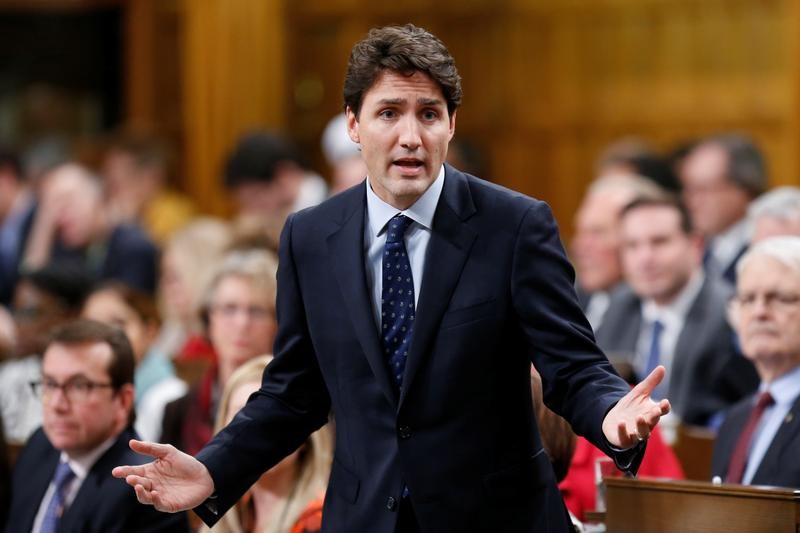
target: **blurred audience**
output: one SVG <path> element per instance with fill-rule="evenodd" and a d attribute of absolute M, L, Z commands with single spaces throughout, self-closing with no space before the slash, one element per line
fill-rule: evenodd
<path fill-rule="evenodd" d="M 0 146 L 0 305 L 8 305 L 11 300 L 14 288 L 18 278 L 18 273 L 28 235 L 31 227 L 35 210 L 35 201 L 26 181 L 17 154 L 5 147 Z"/>
<path fill-rule="evenodd" d="M 118 282 L 110 282 L 93 290 L 87 298 L 82 311 L 83 317 L 101 322 L 122 329 L 126 334 L 132 346 L 136 364 L 134 378 L 135 393 L 134 405 L 137 416 L 135 427 L 137 433 L 145 440 L 156 440 L 160 437 L 165 405 L 187 393 L 187 385 L 175 376 L 175 372 L 170 358 L 152 349 L 152 343 L 159 331 L 160 321 L 155 301 L 152 297 Z"/>
<path fill-rule="evenodd" d="M 37 211 L 25 253 L 24 265 L 28 268 L 38 268 L 52 261 L 72 261 L 82 264 L 98 280 L 115 279 L 152 294 L 155 290 L 157 249 L 138 226 L 125 223 L 114 223 L 110 218 L 104 202 L 102 185 L 99 179 L 84 167 L 74 163 L 69 163 L 57 167 L 44 176 Z"/>
<path fill-rule="evenodd" d="M 7 523 L 11 498 L 11 477 L 10 458 L 11 454 L 7 445 L 3 429 L 2 419 L 0 416 L 0 529 L 4 530 Z"/>
<path fill-rule="evenodd" d="M 792 235 L 765 239 L 754 245 L 737 264 L 737 292 L 731 308 L 731 313 L 745 356 L 755 364 L 760 380 L 757 393 L 744 399 L 729 410 L 716 438 L 712 464 L 712 474 L 729 483 L 778 486 L 800 488 L 800 463 L 797 452 L 800 448 L 800 238 Z"/>
<path fill-rule="evenodd" d="M 131 426 L 133 415 L 133 380 L 134 358 L 130 344 L 121 330 L 94 321 L 78 321 L 67 324 L 55 332 L 44 353 L 41 373 L 33 385 L 41 399 L 44 426 L 35 432 L 20 454 L 14 469 L 12 504 L 7 531 L 77 532 L 82 531 L 124 532 L 139 531 L 189 531 L 186 513 L 162 513 L 138 503 L 135 493 L 110 475 L 111 468 L 120 464 L 140 464 L 148 459 L 131 451 L 128 446 L 129 439 L 137 437 Z"/>
<path fill-rule="evenodd" d="M 330 194 L 335 194 L 360 183 L 364 180 L 367 174 L 366 165 L 361 155 L 360 146 L 351 139 L 347 131 L 346 114 L 340 113 L 330 120 L 323 132 L 321 142 L 322 150 L 328 163 L 332 170 L 330 182 Z"/>
<path fill-rule="evenodd" d="M 691 150 L 682 163 L 680 177 L 683 187 L 683 199 L 689 211 L 693 227 L 705 239 L 705 249 L 703 263 L 708 273 L 722 277 L 731 284 L 735 284 L 735 265 L 746 249 L 750 238 L 750 229 L 746 215 L 749 203 L 766 190 L 768 182 L 766 166 L 761 152 L 751 139 L 741 134 L 723 134 L 703 139 Z"/>
<path fill-rule="evenodd" d="M 220 394 L 234 370 L 247 361 L 259 355 L 271 352 L 277 327 L 275 311 L 277 259 L 273 254 L 263 250 L 233 251 L 225 257 L 209 286 L 203 312 L 207 326 L 208 336 L 216 353 L 216 360 L 197 384 L 192 387 L 188 394 L 168 404 L 164 414 L 162 441 L 172 444 L 186 453 L 194 455 L 209 441 L 213 433 L 213 422 L 217 413 Z"/>
<path fill-rule="evenodd" d="M 308 170 L 302 157 L 290 142 L 277 134 L 265 132 L 255 132 L 242 137 L 227 158 L 224 171 L 224 184 L 237 205 L 237 218 L 254 219 L 264 224 L 266 231 L 275 232 L 271 240 L 276 240 L 287 214 L 318 204 L 327 197 L 327 186 L 322 178 Z"/>
<path fill-rule="evenodd" d="M 626 174 L 603 176 L 592 182 L 589 186 L 575 215 L 575 230 L 570 249 L 572 259 L 576 272 L 578 297 L 585 313 L 594 330 L 600 326 L 608 306 L 610 293 L 622 280 L 622 268 L 620 257 L 619 215 L 624 206 L 638 196 L 652 196 L 661 194 L 661 189 L 646 178 Z"/>
<path fill-rule="evenodd" d="M 201 216 L 174 234 L 167 242 L 162 254 L 159 290 L 159 306 L 163 323 L 159 335 L 153 345 L 153 349 L 174 358 L 185 360 L 198 359 L 213 362 L 215 355 L 203 331 L 201 312 L 206 289 L 223 258 L 226 251 L 231 245 L 233 237 L 230 225 L 223 220 Z"/>
<path fill-rule="evenodd" d="M 170 235 L 186 224 L 194 216 L 195 208 L 189 198 L 167 187 L 169 170 L 169 153 L 164 142 L 151 135 L 131 133 L 121 133 L 113 138 L 102 161 L 101 174 L 104 181 L 111 219 L 116 223 L 139 224 L 158 245 L 163 245 Z"/>
<path fill-rule="evenodd" d="M 652 181 L 662 189 L 675 193 L 680 191 L 681 185 L 673 170 L 671 162 L 657 153 L 642 139 L 635 137 L 625 137 L 614 142 L 607 146 L 600 156 L 597 164 L 596 177 L 627 175 L 644 177 Z"/>
<path fill-rule="evenodd" d="M 219 523 L 212 528 L 204 527 L 200 530 L 224 533 L 257 533 L 264 532 L 287 533 L 315 533 L 321 530 L 322 505 L 332 460 L 332 437 L 329 426 L 325 426 L 312 434 L 302 446 L 271 469 L 264 473 L 236 505 L 222 517 Z M 224 388 L 215 425 L 215 433 L 228 424 L 245 404 L 250 395 L 259 391 L 264 370 L 273 357 L 268 355 L 251 359 L 234 371 Z"/>
<path fill-rule="evenodd" d="M 674 198 L 666 196 L 661 198 L 640 198 L 627 205 L 621 213 L 622 260 L 627 288 L 614 293 L 603 323 L 596 333 L 598 343 L 610 357 L 621 357 L 631 365 L 637 383 L 659 364 L 666 366 L 666 377 L 653 393 L 654 398 L 669 398 L 673 413 L 686 424 L 707 425 L 712 416 L 755 390 L 758 379 L 752 364 L 736 352 L 734 335 L 727 321 L 726 307 L 731 295 L 729 287 L 716 277 L 704 275 L 701 265 L 702 239 L 692 229 L 686 209 Z"/>
<path fill-rule="evenodd" d="M 41 423 L 41 406 L 38 398 L 30 391 L 29 382 L 38 378 L 41 371 L 41 355 L 52 330 L 77 316 L 84 298 L 89 289 L 91 281 L 86 273 L 74 265 L 55 263 L 31 272 L 23 272 L 15 291 L 13 313 L 16 331 L 16 341 L 13 358 L 0 364 L 0 410 L 5 427 L 6 439 L 13 444 L 22 444 Z"/>
<path fill-rule="evenodd" d="M 800 188 L 792 186 L 782 186 L 766 192 L 749 204 L 748 213 L 749 222 L 752 227 L 751 245 L 769 237 L 778 236 L 800 236 Z"/>

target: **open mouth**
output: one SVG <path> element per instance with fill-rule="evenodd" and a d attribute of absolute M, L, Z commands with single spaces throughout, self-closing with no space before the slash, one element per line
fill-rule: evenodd
<path fill-rule="evenodd" d="M 398 159 L 393 161 L 393 164 L 404 168 L 413 169 L 421 168 L 424 164 L 422 160 L 416 159 Z"/>

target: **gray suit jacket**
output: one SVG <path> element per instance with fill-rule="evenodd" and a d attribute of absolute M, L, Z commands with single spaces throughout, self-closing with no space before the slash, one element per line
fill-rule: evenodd
<path fill-rule="evenodd" d="M 707 276 L 689 311 L 676 345 L 667 397 L 670 401 L 673 409 L 686 424 L 706 425 L 710 417 L 756 390 L 759 380 L 753 365 L 739 353 L 735 336 L 726 319 L 726 306 L 731 293 L 727 285 L 713 277 Z M 603 323 L 596 333 L 597 342 L 612 360 L 616 357 L 626 358 L 628 363 L 633 363 L 637 340 L 642 326 L 641 301 L 628 286 L 622 286 L 612 294 L 611 301 Z"/>

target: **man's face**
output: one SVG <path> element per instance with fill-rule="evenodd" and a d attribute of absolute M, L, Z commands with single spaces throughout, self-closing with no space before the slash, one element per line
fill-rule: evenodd
<path fill-rule="evenodd" d="M 623 216 L 621 224 L 622 240 L 622 259 L 626 280 L 640 297 L 653 299 L 659 305 L 669 304 L 685 286 L 695 269 L 699 267 L 701 254 L 701 242 L 698 237 L 686 234 L 680 227 L 680 213 L 674 207 L 657 205 L 658 206 L 642 206 L 629 211 Z"/>
<path fill-rule="evenodd" d="M 106 440 L 118 434 L 125 427 L 133 399 L 132 385 L 128 384 L 115 392 L 110 386 L 111 380 L 108 374 L 108 367 L 112 358 L 111 346 L 103 342 L 89 342 L 81 344 L 51 344 L 45 352 L 42 365 L 43 399 L 43 427 L 48 438 L 55 448 L 66 452 L 74 457 L 85 454 Z M 67 390 L 84 387 L 83 394 L 76 390 L 65 394 L 65 388 L 58 389 L 55 385 L 67 386 Z M 54 386 L 47 387 L 48 383 Z"/>
<path fill-rule="evenodd" d="M 382 200 L 399 209 L 407 209 L 422 195 L 436 178 L 446 157 L 448 145 L 455 131 L 455 114 L 449 115 L 446 101 L 440 87 L 428 76 L 420 72 L 407 76 L 388 70 L 380 74 L 371 88 L 364 93 L 361 109 L 358 118 L 348 107 L 347 112 L 348 132 L 352 140 L 360 145 L 367 168 L 372 189 Z"/>
<path fill-rule="evenodd" d="M 754 362 L 762 379 L 771 380 L 800 365 L 800 274 L 772 257 L 756 256 L 751 258 L 737 278 L 737 296 L 733 308 L 733 317 L 744 355 Z"/>
<path fill-rule="evenodd" d="M 594 193 L 585 198 L 576 215 L 575 224 L 575 234 L 572 242 L 571 251 L 580 284 L 583 289 L 590 292 L 607 290 L 622 279 L 622 269 L 620 259 L 619 211 L 622 206 L 609 194 Z"/>
<path fill-rule="evenodd" d="M 692 222 L 697 231 L 707 239 L 723 232 L 745 216 L 750 199 L 748 193 L 728 180 L 728 156 L 721 147 L 711 144 L 700 146 L 688 155 L 681 168 L 681 180 L 683 188 L 683 199 L 689 211 Z"/>

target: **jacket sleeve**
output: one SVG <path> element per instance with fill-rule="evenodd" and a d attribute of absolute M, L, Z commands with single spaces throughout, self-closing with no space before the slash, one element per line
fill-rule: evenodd
<path fill-rule="evenodd" d="M 215 500 L 202 505 L 195 510 L 208 525 L 213 525 L 263 473 L 299 447 L 312 433 L 328 421 L 331 401 L 311 342 L 294 255 L 294 216 L 288 219 L 281 236 L 278 275 L 277 310 L 279 327 L 274 349 L 275 358 L 264 372 L 261 389 L 252 395 L 243 409 L 196 457 L 207 467 L 214 482 Z"/>

